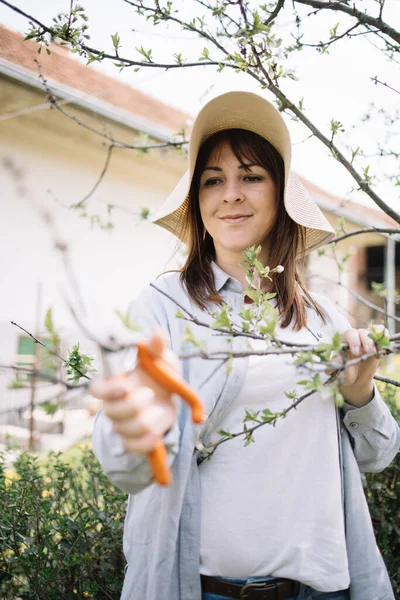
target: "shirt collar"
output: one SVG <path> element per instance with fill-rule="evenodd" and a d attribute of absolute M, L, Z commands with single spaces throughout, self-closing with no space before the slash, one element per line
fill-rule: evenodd
<path fill-rule="evenodd" d="M 213 261 L 211 264 L 214 276 L 215 283 L 217 291 L 219 292 L 225 287 L 230 290 L 242 293 L 243 289 L 242 284 L 236 279 L 228 274 L 224 271 Z"/>

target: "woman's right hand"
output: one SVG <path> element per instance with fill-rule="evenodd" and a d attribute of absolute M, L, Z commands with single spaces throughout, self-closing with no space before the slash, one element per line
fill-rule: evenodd
<path fill-rule="evenodd" d="M 162 439 L 166 432 L 174 425 L 177 415 L 177 405 L 175 396 L 152 379 L 139 363 L 128 375 L 116 376 L 109 378 L 100 378 L 94 381 L 89 387 L 90 394 L 102 400 L 105 414 L 110 418 L 115 432 L 121 436 L 125 450 L 129 452 L 146 454 L 153 450 Z M 171 351 L 167 349 L 165 339 L 161 331 L 156 331 L 148 344 L 148 350 L 157 357 L 161 357 L 176 368 L 178 359 Z"/>

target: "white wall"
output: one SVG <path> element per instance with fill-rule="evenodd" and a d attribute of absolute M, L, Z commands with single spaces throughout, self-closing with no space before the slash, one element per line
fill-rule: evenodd
<path fill-rule="evenodd" d="M 171 254 L 176 246 L 176 239 L 158 226 L 143 222 L 128 213 L 115 209 L 111 215 L 116 228 L 109 232 L 90 226 L 89 219 L 80 218 L 78 213 L 64 207 L 83 198 L 96 182 L 103 166 L 106 152 L 101 140 L 94 141 L 68 120 L 62 122 L 63 129 L 58 128 L 59 116 L 48 113 L 5 121 L 0 127 L 0 246 L 1 274 L 0 297 L 0 363 L 14 363 L 19 330 L 9 323 L 12 319 L 33 333 L 35 327 L 38 285 L 42 286 L 41 322 L 48 307 L 52 305 L 55 324 L 73 340 L 76 328 L 62 300 L 59 285 L 65 285 L 65 276 L 59 254 L 55 251 L 51 233 L 40 215 L 39 207 L 44 207 L 51 212 L 62 240 L 67 242 L 82 288 L 89 297 L 96 298 L 105 311 L 124 308 L 145 284 L 167 268 Z M 141 206 L 159 207 L 184 171 L 184 162 L 176 153 L 141 157 L 133 152 L 117 150 L 114 154 L 107 175 L 89 202 L 88 213 L 101 215 L 107 220 L 106 204 L 110 202 L 138 213 Z M 0 410 L 15 393 L 4 391 L 4 383 L 10 376 L 0 375 Z"/>

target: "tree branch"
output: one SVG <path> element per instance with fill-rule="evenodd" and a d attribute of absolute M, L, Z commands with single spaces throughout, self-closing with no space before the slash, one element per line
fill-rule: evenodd
<path fill-rule="evenodd" d="M 400 387 L 400 381 L 397 381 L 393 379 L 375 375 L 374 378 L 376 380 L 382 382 L 398 387 Z"/>
<path fill-rule="evenodd" d="M 382 210 L 400 224 L 400 215 L 380 198 L 368 184 L 365 178 L 361 176 L 333 143 L 331 139 L 327 138 L 279 88 L 273 81 L 261 62 L 259 54 L 252 40 L 250 40 L 258 70 L 262 73 L 264 79 L 251 69 L 253 65 L 247 63 L 246 72 L 275 95 L 282 105 L 282 110 L 289 110 L 326 146 L 330 149 L 335 158 L 341 163 L 352 176 L 358 184 L 360 189 L 369 195 Z M 120 64 L 128 66 L 135 66 L 161 68 L 182 68 L 196 66 L 221 66 L 221 61 L 208 61 L 180 64 L 164 64 L 149 62 L 134 61 L 120 57 Z M 211 35 L 177 18 L 161 12 L 162 18 L 167 21 L 172 20 L 189 30 L 194 32 L 211 42 L 227 56 L 229 61 L 233 59 L 225 50 Z M 115 61 L 115 56 L 103 52 L 80 43 L 78 47 L 85 52 L 89 52 L 102 59 L 107 58 Z M 301 0 L 301 2 L 312 5 L 316 4 L 318 8 L 328 8 L 332 5 L 338 8 L 336 4 L 321 2 L 315 0 Z M 239 70 L 244 70 L 233 63 L 223 62 L 223 66 Z M 45 31 L 52 33 L 52 29 L 33 19 Z M 154 13 L 155 9 L 141 5 L 139 8 Z M 4 0 L 0 0 L 10 8 L 16 10 L 14 6 Z M 19 13 L 28 18 L 31 16 L 17 9 Z M 125 1 L 138 8 L 138 7 L 137 3 Z M 242 7 L 242 1 L 238 0 L 238 4 Z M 376 26 L 376 18 L 371 24 Z"/>
<path fill-rule="evenodd" d="M 341 2 L 333 1 L 328 2 L 319 0 L 293 0 L 295 4 L 307 5 L 320 10 L 326 10 L 342 12 L 357 19 L 359 23 L 369 25 L 375 27 L 394 40 L 398 44 L 400 44 L 400 33 L 386 23 L 381 19 L 381 15 L 378 17 L 373 17 L 370 15 L 357 9 L 354 4 L 350 6 Z"/>
<path fill-rule="evenodd" d="M 40 345 L 44 348 L 53 356 L 57 358 L 63 362 L 63 363 L 67 363 L 68 361 L 64 359 L 64 358 L 54 351 L 49 348 L 42 342 L 32 334 L 21 326 L 16 323 L 17 322 L 10 321 L 12 325 L 16 326 L 17 327 L 23 331 L 34 340 L 35 343 Z M 90 382 L 91 378 L 84 374 L 78 369 L 74 366 L 70 365 L 80 376 L 85 378 L 89 380 Z"/>
<path fill-rule="evenodd" d="M 19 367 L 14 365 L 10 365 L 0 364 L 0 370 L 2 369 L 9 370 L 17 372 L 25 373 L 29 375 L 39 376 L 47 381 L 56 385 L 57 384 L 63 385 L 67 390 L 71 390 L 87 388 L 88 383 L 78 384 L 71 384 L 56 377 L 54 377 L 43 371 L 39 369 L 32 369 L 28 367 Z"/>
<path fill-rule="evenodd" d="M 346 290 L 354 297 L 359 301 L 370 308 L 384 315 L 388 318 L 392 319 L 397 322 L 400 322 L 400 318 L 392 314 L 388 314 L 385 310 L 371 302 L 362 296 L 357 292 L 351 288 L 347 286 L 340 281 L 336 281 L 318 274 L 313 274 L 308 277 L 315 279 L 314 278 L 322 280 L 344 288 Z"/>
<path fill-rule="evenodd" d="M 389 238 L 393 234 L 400 235 L 400 229 L 387 228 L 367 227 L 366 228 L 353 231 L 340 236 L 329 242 L 329 244 L 335 244 L 338 242 L 353 236 L 359 235 L 365 233 L 377 232 L 378 233 L 387 233 Z"/>
<path fill-rule="evenodd" d="M 210 458 L 221 444 L 240 436 L 249 435 L 251 436 L 256 430 L 265 425 L 270 424 L 274 425 L 279 418 L 284 418 L 287 414 L 298 406 L 307 398 L 316 393 L 316 390 L 312 390 L 297 398 L 289 407 L 287 407 L 282 411 L 271 416 L 272 417 L 262 422 L 258 422 L 257 425 L 235 433 L 231 433 L 227 436 L 222 438 L 216 442 L 200 449 L 201 454 L 198 458 L 198 464 L 201 464 L 205 460 Z M 330 384 L 339 376 L 335 373 L 324 383 L 325 386 Z M 203 453 L 208 450 L 211 450 L 207 453 Z"/>

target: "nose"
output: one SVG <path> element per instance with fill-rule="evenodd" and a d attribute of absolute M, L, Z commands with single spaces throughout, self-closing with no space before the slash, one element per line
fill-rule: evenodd
<path fill-rule="evenodd" d="M 244 193 L 236 183 L 235 181 L 229 185 L 227 184 L 224 191 L 223 198 L 223 202 L 229 204 L 234 204 L 242 202 L 244 199 Z"/>

